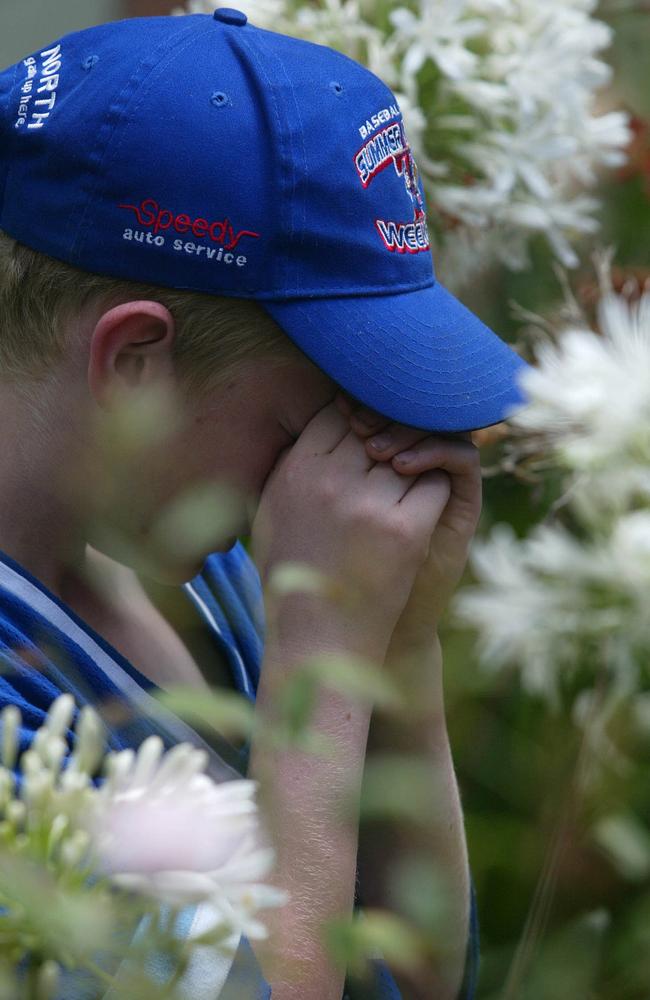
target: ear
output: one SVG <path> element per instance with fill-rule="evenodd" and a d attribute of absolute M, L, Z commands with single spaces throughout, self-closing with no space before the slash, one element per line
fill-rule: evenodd
<path fill-rule="evenodd" d="M 115 395 L 164 381 L 174 380 L 174 368 L 172 360 L 172 346 L 175 333 L 174 319 L 168 309 L 160 303 L 153 301 L 134 301 L 117 305 L 102 315 L 96 324 L 91 339 L 88 373 L 88 382 L 91 393 L 102 408 L 108 409 Z"/>

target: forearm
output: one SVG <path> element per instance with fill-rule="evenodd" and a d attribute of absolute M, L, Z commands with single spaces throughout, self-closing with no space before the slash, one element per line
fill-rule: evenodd
<path fill-rule="evenodd" d="M 436 636 L 426 647 L 410 650 L 394 642 L 389 653 L 391 671 L 397 676 L 403 675 L 408 662 L 411 692 L 409 715 L 397 721 L 375 714 L 372 719 L 368 742 L 368 759 L 374 754 L 389 753 L 407 754 L 426 761 L 431 775 L 427 796 L 418 800 L 423 823 L 416 827 L 406 822 L 383 822 L 380 831 L 375 824 L 362 825 L 359 849 L 359 864 L 363 903 L 367 906 L 386 907 L 400 914 L 400 903 L 389 890 L 390 873 L 396 862 L 414 857 L 426 860 L 438 877 L 443 897 L 442 916 L 430 933 L 431 953 L 423 967 L 410 978 L 395 970 L 395 975 L 404 995 L 413 1000 L 431 1000 L 456 1000 L 463 975 L 468 935 L 470 882 L 462 813 L 446 727 L 442 683 L 442 656 L 439 642 Z"/>
<path fill-rule="evenodd" d="M 249 776 L 260 781 L 260 802 L 278 854 L 272 883 L 290 892 L 290 901 L 266 918 L 271 938 L 256 948 L 266 978 L 272 987 L 274 1000 L 341 1000 L 346 972 L 334 966 L 327 953 L 322 932 L 323 921 L 352 915 L 354 899 L 358 834 L 358 804 L 371 710 L 336 693 L 321 689 L 310 726 L 333 743 L 333 753 L 323 756 L 293 749 L 285 750 L 269 747 L 262 733 L 277 719 L 277 691 L 311 654 L 348 652 L 341 629 L 304 614 L 301 628 L 275 629 L 268 636 L 256 707 L 257 725 L 251 748 Z M 343 816 L 343 803 L 349 808 Z"/>

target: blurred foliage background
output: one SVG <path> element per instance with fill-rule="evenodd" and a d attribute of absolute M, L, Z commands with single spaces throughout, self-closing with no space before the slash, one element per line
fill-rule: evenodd
<path fill-rule="evenodd" d="M 575 805 L 573 784 L 581 735 L 568 716 L 523 691 L 515 673 L 493 676 L 478 669 L 474 635 L 447 620 L 442 631 L 450 732 L 463 799 L 472 868 L 478 897 L 482 937 L 482 969 L 479 997 L 534 1000 L 649 1000 L 650 990 L 650 745 L 630 745 L 634 767 L 623 774 L 606 772 L 595 793 Z M 629 274 L 650 279 L 650 21 L 650 5 L 614 0 L 600 7 L 599 16 L 615 29 L 615 44 L 603 56 L 614 68 L 614 82 L 607 99 L 630 113 L 636 135 L 627 166 L 606 175 L 598 193 L 602 200 L 600 233 L 580 247 L 582 264 L 569 278 L 579 300 L 588 304 L 595 296 L 595 276 L 589 256 L 598 247 L 614 247 L 615 280 L 622 285 Z M 508 339 L 527 348 L 513 303 L 547 317 L 558 310 L 563 295 L 551 252 L 542 238 L 533 243 L 531 266 L 517 274 L 495 265 L 460 291 L 465 302 Z M 151 0 L 57 0 L 55 5 L 36 0 L 2 0 L 0 15 L 0 55 L 4 66 L 62 33 L 116 17 L 168 12 L 172 5 Z M 512 524 L 520 536 L 545 517 L 558 492 L 552 476 L 533 484 L 501 474 L 485 478 L 481 532 L 502 521 Z M 597 843 L 592 833 L 594 817 L 631 807 L 646 829 L 617 830 Z M 538 922 L 531 951 L 516 958 L 532 903 L 537 898 Z M 499 442 L 484 445 L 483 464 L 487 468 L 499 462 Z M 531 958 L 520 976 L 520 958 Z"/>
<path fill-rule="evenodd" d="M 613 852 L 596 844 L 587 831 L 598 814 L 632 807 L 650 831 L 650 746 L 631 746 L 635 767 L 623 777 L 612 772 L 599 785 L 595 799 L 574 810 L 573 784 L 580 737 L 571 719 L 523 691 L 516 675 L 489 676 L 477 670 L 472 636 L 449 623 L 443 636 L 449 723 L 463 798 L 472 867 L 477 889 L 482 932 L 481 997 L 520 997 L 532 1000 L 647 1000 L 650 996 L 650 871 L 647 834 L 639 830 L 624 844 L 622 833 Z M 602 5 L 598 14 L 616 30 L 614 45 L 603 56 L 614 68 L 613 98 L 630 113 L 636 135 L 628 166 L 608 175 L 599 189 L 601 232 L 582 246 L 582 266 L 569 276 L 579 302 L 588 305 L 597 295 L 590 254 L 597 246 L 614 248 L 615 282 L 621 287 L 628 276 L 650 280 L 650 60 L 650 6 L 639 4 Z M 519 274 L 497 268 L 464 295 L 465 301 L 511 341 L 521 343 L 521 323 L 513 312 L 513 302 L 548 318 L 558 310 L 563 296 L 548 248 L 539 240 L 533 245 L 532 266 Z M 521 537 L 547 514 L 558 490 L 552 477 L 533 485 L 499 474 L 485 480 L 481 532 L 500 521 L 510 522 Z M 532 957 L 531 972 L 504 988 L 531 904 L 543 885 L 548 897 L 540 929 L 541 946 Z M 484 449 L 483 466 L 498 460 L 498 445 Z M 639 865 L 624 862 L 633 855 L 639 858 Z"/>

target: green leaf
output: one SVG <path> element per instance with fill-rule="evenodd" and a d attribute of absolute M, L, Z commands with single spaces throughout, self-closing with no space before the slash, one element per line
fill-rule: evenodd
<path fill-rule="evenodd" d="M 198 728 L 211 729 L 227 738 L 238 737 L 248 739 L 252 731 L 254 716 L 254 706 L 243 696 L 235 692 L 223 690 L 198 690 L 180 686 L 156 693 L 156 697 L 165 707 Z"/>
<path fill-rule="evenodd" d="M 625 878 L 631 881 L 642 881 L 650 872 L 650 833 L 633 814 L 628 812 L 605 817 L 596 824 L 592 834 L 595 841 L 607 855 L 612 863 Z"/>
<path fill-rule="evenodd" d="M 225 539 L 237 535 L 241 524 L 241 501 L 232 489 L 212 483 L 204 483 L 184 493 L 169 503 L 159 516 L 151 531 L 151 538 L 154 545 L 184 560 L 196 558 L 215 548 L 217 538 Z"/>
<path fill-rule="evenodd" d="M 417 825 L 429 825 L 435 816 L 435 802 L 444 801 L 443 788 L 437 789 L 438 781 L 443 782 L 443 775 L 438 779 L 429 761 L 406 754 L 374 754 L 366 759 L 360 805 L 361 816 L 365 819 L 396 820 L 407 820 Z"/>
<path fill-rule="evenodd" d="M 434 942 L 443 948 L 447 943 L 447 919 L 449 911 L 449 886 L 439 865 L 435 864 L 428 856 L 416 854 L 399 857 L 396 863 L 391 866 L 389 873 L 389 887 L 391 902 L 395 901 L 395 909 L 404 914 Z"/>
<path fill-rule="evenodd" d="M 335 962 L 355 975 L 363 975 L 367 963 L 370 959 L 382 957 L 394 968 L 407 970 L 419 964 L 424 950 L 422 938 L 416 929 L 400 918 L 389 912 L 376 909 L 366 909 L 357 912 L 351 919 L 328 921 L 324 926 L 326 947 Z"/>
<path fill-rule="evenodd" d="M 291 741 L 303 737 L 310 723 L 316 702 L 317 690 L 317 684 L 315 678 L 306 672 L 302 671 L 293 675 L 284 682 L 278 697 L 278 704 L 280 725 L 287 738 Z"/>
<path fill-rule="evenodd" d="M 322 594 L 328 592 L 329 582 L 327 577 L 311 566 L 302 563 L 292 562 L 285 562 L 275 566 L 269 575 L 267 586 L 273 594 L 280 597 L 296 593 L 317 593 Z"/>
<path fill-rule="evenodd" d="M 394 681 L 378 666 L 367 660 L 349 655 L 327 655 L 323 654 L 307 659 L 304 669 L 322 685 L 352 698 L 385 708 L 395 708 L 401 705 L 400 693 Z"/>

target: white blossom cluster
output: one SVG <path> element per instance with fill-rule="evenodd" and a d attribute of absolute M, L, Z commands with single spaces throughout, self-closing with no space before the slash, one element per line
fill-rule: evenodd
<path fill-rule="evenodd" d="M 242 933 L 255 940 L 267 937 L 267 929 L 257 916 L 260 909 L 284 904 L 288 894 L 263 882 L 273 868 L 274 852 L 266 843 L 254 797 L 257 783 L 241 779 L 216 784 L 205 772 L 207 754 L 183 742 L 165 753 L 157 735 L 145 740 L 139 749 L 105 754 L 103 725 L 92 707 L 82 707 L 76 722 L 73 752 L 68 756 L 67 736 L 76 706 L 71 695 L 62 695 L 54 701 L 46 718 L 25 753 L 18 752 L 22 717 L 14 705 L 0 712 L 0 870 L 13 862 L 41 866 L 42 878 L 57 885 L 61 901 L 71 886 L 86 899 L 98 898 L 98 910 L 107 910 L 106 887 L 111 887 L 111 903 L 119 914 L 120 892 L 127 890 L 130 918 L 140 899 L 142 915 L 150 913 L 152 902 L 165 904 L 173 913 L 191 904 L 204 904 L 210 919 L 202 921 L 199 945 L 207 933 L 213 945 L 232 952 Z M 7 893 L 5 875 L 0 880 L 0 935 L 5 955 L 14 956 L 15 963 L 47 959 L 40 972 L 52 986 L 42 996 L 54 994 L 57 966 L 74 967 L 85 962 L 85 949 L 75 956 L 66 940 L 56 947 L 50 938 L 41 941 L 20 882 Z M 105 779 L 94 780 L 101 769 Z"/>
<path fill-rule="evenodd" d="M 543 233 L 563 265 L 576 266 L 575 238 L 597 231 L 597 200 L 587 192 L 595 184 L 598 168 L 622 165 L 631 135 L 626 114 L 615 110 L 596 113 L 597 91 L 610 81 L 610 69 L 598 55 L 611 43 L 611 29 L 593 16 L 597 0 L 416 0 L 388 11 L 373 0 L 320 0 L 314 3 L 291 0 L 242 0 L 241 6 L 256 25 L 333 46 L 365 64 L 394 89 L 428 194 L 432 232 L 444 246 L 445 281 L 458 284 L 474 267 L 494 256 L 514 269 L 526 266 L 531 235 Z M 212 12 L 209 0 L 191 0 L 176 13 Z"/>
<path fill-rule="evenodd" d="M 587 667 L 594 675 L 600 667 L 626 691 L 636 689 L 650 646 L 650 328 L 650 290 L 635 298 L 605 290 L 598 308 L 598 331 L 574 325 L 537 349 L 537 367 L 525 371 L 521 382 L 530 402 L 511 417 L 511 424 L 525 434 L 536 434 L 565 475 L 565 503 L 575 530 L 571 531 L 555 516 L 519 540 L 508 525 L 496 525 L 487 539 L 475 539 L 470 562 L 478 583 L 459 592 L 453 605 L 459 618 L 479 630 L 478 652 L 486 664 L 517 666 L 526 686 L 554 700 L 561 671 Z"/>
<path fill-rule="evenodd" d="M 525 688 L 556 704 L 560 672 L 586 666 L 592 679 L 598 667 L 605 665 L 625 675 L 626 690 L 638 684 L 638 657 L 650 648 L 650 618 L 647 613 L 650 590 L 650 511 L 634 511 L 617 519 L 609 536 L 581 541 L 560 525 L 541 525 L 523 539 L 517 539 L 510 525 L 497 525 L 487 540 L 474 542 L 471 565 L 480 584 L 463 589 L 455 599 L 456 614 L 481 632 L 477 648 L 483 663 L 491 667 L 513 666 L 519 669 Z"/>
<path fill-rule="evenodd" d="M 650 290 L 645 290 L 636 299 L 616 294 L 606 286 L 597 306 L 597 333 L 585 323 L 568 326 L 557 339 L 540 343 L 537 348 L 537 366 L 526 372 L 524 387 L 530 403 L 511 417 L 511 425 L 525 433 L 541 435 L 546 449 L 567 472 L 572 501 L 583 519 L 601 521 L 606 511 L 624 513 L 638 503 L 650 504 Z"/>

